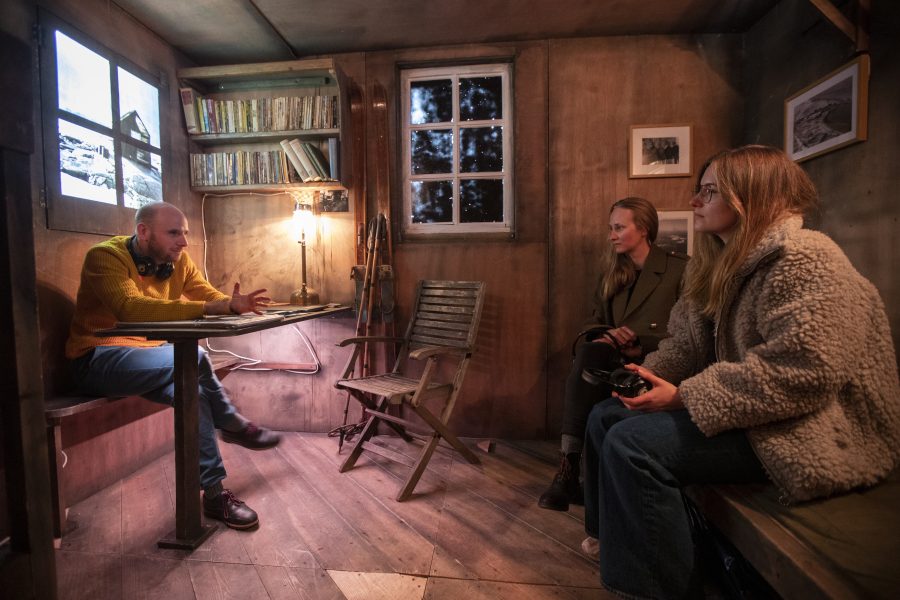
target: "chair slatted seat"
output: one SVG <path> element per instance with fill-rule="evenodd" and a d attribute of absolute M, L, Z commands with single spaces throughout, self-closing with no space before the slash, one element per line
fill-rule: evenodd
<path fill-rule="evenodd" d="M 353 467 L 364 450 L 413 468 L 395 499 L 402 501 L 410 497 L 440 440 L 444 439 L 470 463 L 479 463 L 478 458 L 447 428 L 473 352 L 484 299 L 484 282 L 423 280 L 418 283 L 414 309 L 404 337 L 366 336 L 350 338 L 341 342 L 339 346 L 353 345 L 354 350 L 341 377 L 334 385 L 339 389 L 345 390 L 366 408 L 367 420 L 349 455 L 339 468 L 343 473 Z M 353 378 L 353 372 L 365 344 L 382 343 L 400 345 L 392 372 Z M 416 459 L 379 445 L 374 439 L 379 420 L 394 428 L 407 442 L 423 440 L 424 446 Z M 420 418 L 421 424 L 385 412 L 391 404 L 408 406 Z M 404 373 L 405 368 L 424 361 L 421 376 L 412 377 Z M 453 370 L 448 380 L 439 376 Z M 428 431 L 423 435 L 415 431 L 423 427 Z"/>

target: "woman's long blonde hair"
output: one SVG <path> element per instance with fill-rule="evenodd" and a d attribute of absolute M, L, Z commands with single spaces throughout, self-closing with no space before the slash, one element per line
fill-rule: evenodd
<path fill-rule="evenodd" d="M 608 300 L 621 290 L 626 288 L 632 284 L 636 278 L 636 267 L 628 254 L 617 254 L 611 243 L 607 243 L 606 248 L 601 257 L 601 270 L 603 274 L 599 288 L 600 297 L 604 300 Z M 633 221 L 637 228 L 647 233 L 647 243 L 652 245 L 657 236 L 659 226 L 658 217 L 655 207 L 646 199 L 638 197 L 627 197 L 613 203 L 610 209 L 610 215 L 615 208 L 626 209 L 631 211 Z"/>
<path fill-rule="evenodd" d="M 817 205 L 818 198 L 814 185 L 805 171 L 777 148 L 759 145 L 748 145 L 718 153 L 709 159 L 700 170 L 698 184 L 709 167 L 714 169 L 718 191 L 722 199 L 737 215 L 735 230 L 728 243 L 724 244 L 715 234 L 698 233 L 695 240 L 693 257 L 689 263 L 685 277 L 685 296 L 695 302 L 706 316 L 713 317 L 725 301 L 729 282 L 772 225 L 790 216 L 805 214 Z"/>

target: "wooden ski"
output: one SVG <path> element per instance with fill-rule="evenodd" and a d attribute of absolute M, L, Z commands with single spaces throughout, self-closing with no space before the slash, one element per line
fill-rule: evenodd
<path fill-rule="evenodd" d="M 350 118 L 352 144 L 351 159 L 356 230 L 356 264 L 364 264 L 365 256 L 367 213 L 366 132 L 366 108 L 362 90 L 355 82 L 351 81 L 349 86 Z"/>
<path fill-rule="evenodd" d="M 384 86 L 376 80 L 372 87 L 372 107 L 373 133 L 375 145 L 374 152 L 375 190 L 377 211 L 386 220 L 381 231 L 383 242 L 380 247 L 380 263 L 391 268 L 393 259 L 391 208 L 390 169 L 389 155 L 391 156 L 388 131 L 388 114 L 387 95 Z M 391 277 L 384 280 L 384 286 L 390 288 L 381 292 L 382 300 L 387 296 L 389 300 L 389 308 L 383 301 L 380 305 L 382 310 L 389 309 L 390 313 L 382 314 L 383 335 L 391 336 L 395 335 L 393 315 L 394 295 L 396 288 L 395 273 L 391 270 Z M 394 359 L 392 346 L 385 349 L 384 367 L 389 368 Z M 380 290 L 382 281 L 378 283 Z"/>

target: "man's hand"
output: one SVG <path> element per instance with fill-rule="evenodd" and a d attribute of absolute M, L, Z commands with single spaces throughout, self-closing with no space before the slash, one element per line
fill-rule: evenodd
<path fill-rule="evenodd" d="M 676 386 L 657 376 L 651 371 L 635 364 L 627 364 L 624 368 L 634 372 L 646 381 L 652 385 L 652 389 L 641 395 L 631 398 L 625 397 L 613 392 L 614 396 L 618 397 L 628 409 L 646 412 L 654 412 L 680 409 L 684 407 Z"/>
<path fill-rule="evenodd" d="M 256 314 L 262 314 L 258 307 L 272 300 L 268 297 L 262 295 L 267 289 L 259 289 L 245 295 L 240 293 L 240 284 L 235 282 L 232 295 L 230 299 L 205 303 L 204 310 L 205 314 L 241 314 L 248 312 L 253 312 Z"/>
<path fill-rule="evenodd" d="M 240 284 L 235 282 L 229 308 L 232 313 L 237 314 L 241 314 L 247 312 L 253 312 L 256 314 L 262 314 L 259 308 L 262 304 L 272 301 L 269 297 L 260 295 L 267 291 L 266 289 L 259 289 L 245 295 L 240 294 Z"/>

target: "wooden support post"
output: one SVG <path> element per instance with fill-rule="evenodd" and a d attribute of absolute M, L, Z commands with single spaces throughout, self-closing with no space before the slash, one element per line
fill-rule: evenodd
<path fill-rule="evenodd" d="M 855 44 L 857 53 L 862 52 L 867 52 L 869 48 L 868 21 L 870 6 L 870 0 L 858 0 L 857 9 L 856 23 L 851 22 L 830 0 L 810 0 L 811 4 L 821 12 L 823 16 L 846 35 Z"/>
<path fill-rule="evenodd" d="M 175 530 L 157 543 L 162 548 L 195 549 L 217 529 L 216 525 L 203 525 L 201 519 L 199 469 L 198 359 L 198 346 L 196 338 L 178 340 L 174 341 L 175 421 L 176 502 Z"/>

